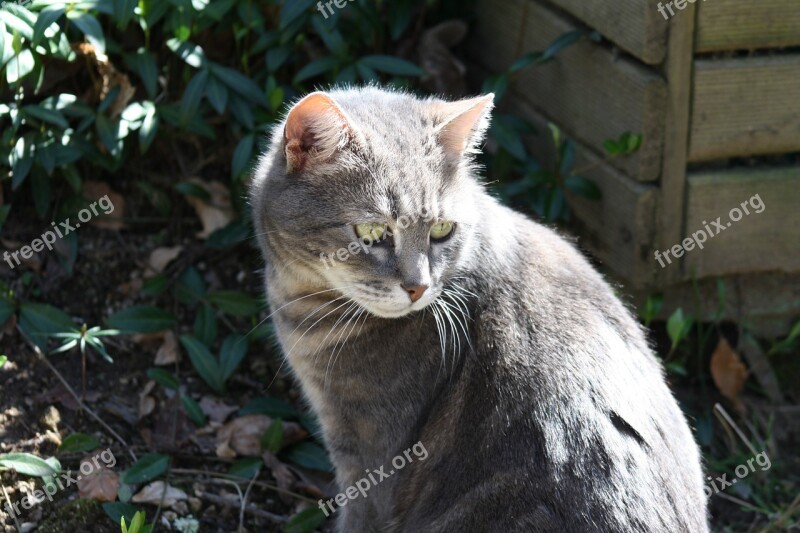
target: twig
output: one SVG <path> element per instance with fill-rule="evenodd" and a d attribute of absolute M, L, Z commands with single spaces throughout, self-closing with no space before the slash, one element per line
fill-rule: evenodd
<path fill-rule="evenodd" d="M 761 533 L 767 533 L 780 526 L 795 512 L 800 505 L 800 494 L 799 494 L 777 521 L 774 522 L 764 529 Z M 786 531 L 789 531 L 789 528 L 787 527 Z"/>
<path fill-rule="evenodd" d="M 61 382 L 65 388 L 77 403 L 79 407 L 97 421 L 104 429 L 124 446 L 135 462 L 138 458 L 126 441 L 94 412 L 94 411 L 85 404 L 61 374 L 44 355 L 41 350 L 27 335 L 17 323 L 17 329 L 25 340 L 30 345 L 37 356 Z"/>
<path fill-rule="evenodd" d="M 218 478 L 218 480 L 211 479 L 212 482 L 227 482 L 231 481 L 236 482 L 241 482 L 246 481 L 242 477 L 225 474 L 195 469 L 181 469 L 175 468 L 171 471 L 177 474 L 194 475 L 204 475 L 213 478 Z M 312 503 L 316 503 L 316 501 L 300 494 L 293 492 L 265 482 L 254 481 L 253 485 L 279 493 L 288 495 L 297 499 Z"/>
<path fill-rule="evenodd" d="M 239 528 L 238 533 L 244 533 L 244 520 L 245 510 L 250 492 L 256 480 L 259 475 L 261 470 L 259 468 L 251 479 L 244 494 L 241 501 L 240 514 Z"/>
<path fill-rule="evenodd" d="M 13 519 L 16 528 L 18 533 L 21 533 L 21 528 L 16 515 L 13 511 L 13 506 L 11 502 L 4 484 L 0 483 L 0 487 L 1 487 L 7 503 L 9 511 Z"/>
<path fill-rule="evenodd" d="M 286 517 L 258 509 L 252 506 L 246 506 L 245 512 L 257 517 L 266 519 L 278 524 L 282 524 L 288 521 Z M 236 508 L 240 505 L 223 497 L 217 495 L 204 492 L 200 492 L 200 497 L 216 504 L 232 508 Z"/>
<path fill-rule="evenodd" d="M 738 498 L 722 493 L 723 492 L 719 492 L 715 494 L 715 495 L 744 507 L 748 508 L 755 512 L 759 513 L 763 513 L 762 510 L 747 502 Z"/>
<path fill-rule="evenodd" d="M 723 418 L 727 424 L 732 427 L 739 437 L 747 446 L 751 452 L 753 456 L 759 455 L 758 453 L 746 437 L 737 424 L 733 420 L 721 404 L 717 403 L 714 406 L 714 412 Z"/>

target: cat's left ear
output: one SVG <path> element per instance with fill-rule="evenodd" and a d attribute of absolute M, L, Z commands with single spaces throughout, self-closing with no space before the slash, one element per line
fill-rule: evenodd
<path fill-rule="evenodd" d="M 444 119 L 437 129 L 438 140 L 448 155 L 459 159 L 463 154 L 475 152 L 482 141 L 490 122 L 490 114 L 493 107 L 494 93 L 454 102 L 443 103 L 440 112 Z"/>
<path fill-rule="evenodd" d="M 308 95 L 293 106 L 287 117 L 284 129 L 284 147 L 289 171 L 301 170 L 308 165 L 327 161 L 331 159 L 337 151 L 343 148 L 352 140 L 354 133 L 344 112 L 327 93 L 317 91 Z"/>

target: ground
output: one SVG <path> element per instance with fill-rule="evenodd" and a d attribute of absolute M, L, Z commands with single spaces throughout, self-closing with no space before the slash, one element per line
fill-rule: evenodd
<path fill-rule="evenodd" d="M 253 333 L 248 354 L 223 393 L 215 393 L 198 374 L 182 346 L 170 346 L 163 334 L 123 335 L 103 338 L 113 362 L 109 362 L 87 349 L 84 391 L 82 354 L 76 349 L 47 356 L 48 365 L 20 333 L 14 316 L 2 327 L 1 351 L 9 360 L 0 371 L 0 453 L 27 452 L 42 457 L 58 456 L 63 468 L 76 472 L 89 451 L 65 452 L 58 448 L 70 434 L 82 433 L 93 437 L 116 458 L 110 479 L 112 495 L 126 500 L 134 493 L 147 501 L 135 506 L 147 511 L 147 519 L 174 525 L 178 515 L 197 518 L 201 531 L 236 531 L 241 522 L 247 531 L 283 531 L 288 520 L 332 490 L 326 459 L 315 455 L 313 419 L 305 413 L 297 388 L 278 357 L 268 327 L 254 328 L 265 311 L 251 317 L 216 312 L 215 329 Z M 98 326 L 117 311 L 138 303 L 156 304 L 176 315 L 178 334 L 194 332 L 198 305 L 184 305 L 172 290 L 159 291 L 153 278 L 158 270 L 172 289 L 193 265 L 209 290 L 233 290 L 257 296 L 261 294 L 260 258 L 250 235 L 231 247 L 213 250 L 198 234 L 204 227 L 184 197 L 171 192 L 172 209 L 160 219 L 142 211 L 143 196 L 127 185 L 120 186 L 128 208 L 125 227 L 117 231 L 90 226 L 78 230 L 79 254 L 70 273 L 56 253 L 39 254 L 38 260 L 12 270 L 1 264 L 1 274 L 16 303 L 45 302 L 66 312 L 77 325 Z M 800 459 L 800 413 L 796 351 L 790 347 L 772 356 L 782 387 L 783 401 L 771 404 L 752 377 L 738 399 L 741 410 L 717 391 L 708 370 L 713 352 L 720 350 L 718 339 L 725 336 L 736 347 L 739 329 L 733 324 L 707 325 L 705 342 L 696 350 L 696 329 L 679 349 L 668 356 L 669 380 L 695 428 L 712 479 L 724 474 L 732 478 L 736 468 L 764 451 L 770 458 L 769 468 L 757 467 L 710 499 L 715 531 L 773 531 L 800 530 Z M 71 486 L 57 492 L 54 497 L 20 513 L 18 524 L 22 531 L 120 531 L 100 504 L 106 488 Z M 133 460 L 155 451 L 169 456 L 168 485 L 183 492 L 173 503 L 162 497 L 163 484 L 154 486 L 155 499 L 139 492 L 151 480 L 127 486 L 116 477 L 132 467 Z M 46 226 L 31 213 L 11 218 L 2 238 L 19 243 L 31 242 Z M 0 502 L 20 500 L 41 481 L 6 470 L 0 476 L 6 494 L 0 494 Z M 161 366 L 180 382 L 178 389 L 153 384 L 152 373 L 159 349 L 167 360 L 177 353 L 184 357 Z M 671 352 L 665 324 L 655 323 L 650 332 L 662 357 Z M 194 424 L 179 398 L 185 394 L 201 404 L 206 420 Z M 310 516 L 309 522 L 293 531 L 330 530 L 332 520 L 318 526 L 319 516 Z M 736 428 L 712 415 L 712 406 L 718 401 L 734 422 Z M 284 419 L 277 445 L 261 434 L 274 434 L 276 417 Z M 174 260 L 153 266 L 153 251 L 161 249 Z M 80 406 L 61 380 L 67 383 L 106 427 Z M 7 533 L 15 531 L 15 522 L 0 509 Z M 247 479 L 262 467 L 252 483 Z M 77 499 L 82 494 L 95 499 Z"/>

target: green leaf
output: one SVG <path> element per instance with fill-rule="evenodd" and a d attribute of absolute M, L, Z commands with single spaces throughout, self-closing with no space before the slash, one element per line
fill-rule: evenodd
<path fill-rule="evenodd" d="M 167 41 L 167 46 L 185 62 L 191 66 L 198 68 L 204 67 L 206 65 L 207 61 L 205 54 L 201 47 L 175 38 L 172 38 Z"/>
<path fill-rule="evenodd" d="M 306 14 L 314 3 L 314 0 L 284 0 L 284 2 L 280 13 L 279 26 L 279 30 L 284 30 L 302 15 Z"/>
<path fill-rule="evenodd" d="M 145 153 L 148 149 L 155 137 L 157 133 L 159 125 L 159 120 L 157 114 L 157 109 L 153 103 L 148 101 L 142 104 L 146 111 L 146 112 L 139 130 L 139 141 L 141 153 Z"/>
<path fill-rule="evenodd" d="M 60 112 L 40 107 L 36 105 L 27 105 L 22 108 L 23 115 L 54 125 L 62 129 L 67 129 L 69 125 L 66 119 Z"/>
<path fill-rule="evenodd" d="M 108 503 L 104 503 L 102 507 L 107 516 L 118 526 L 123 518 L 128 522 L 131 522 L 138 509 L 137 507 L 131 504 L 120 502 L 112 502 Z"/>
<path fill-rule="evenodd" d="M 576 30 L 569 32 L 563 34 L 554 40 L 546 49 L 543 54 L 543 59 L 546 60 L 554 58 L 557 54 L 572 45 L 580 41 L 586 34 L 581 30 Z"/>
<path fill-rule="evenodd" d="M 170 460 L 170 456 L 154 453 L 145 455 L 141 458 L 129 469 L 123 474 L 121 478 L 124 483 L 132 485 L 142 483 L 153 480 L 163 474 L 169 466 Z"/>
<path fill-rule="evenodd" d="M 543 63 L 547 60 L 543 52 L 535 51 L 524 55 L 513 63 L 509 69 L 510 73 L 515 73 L 529 66 Z"/>
<path fill-rule="evenodd" d="M 225 290 L 227 291 L 217 291 L 209 293 L 207 297 L 209 301 L 217 306 L 224 312 L 233 316 L 248 317 L 257 314 L 262 308 L 261 302 L 257 299 L 243 292 Z"/>
<path fill-rule="evenodd" d="M 136 72 L 141 79 L 144 85 L 148 96 L 152 99 L 156 97 L 158 77 L 158 69 L 154 55 L 143 48 L 139 48 L 136 53 L 126 56 L 128 65 Z"/>
<path fill-rule="evenodd" d="M 6 73 L 6 79 L 9 85 L 15 84 L 20 80 L 29 75 L 34 69 L 36 65 L 36 62 L 32 53 L 29 49 L 25 48 L 9 60 L 5 67 Z"/>
<path fill-rule="evenodd" d="M 97 133 L 103 143 L 111 154 L 115 155 L 120 153 L 122 146 L 122 140 L 120 136 L 120 119 L 111 119 L 102 113 L 98 113 L 95 122 Z"/>
<path fill-rule="evenodd" d="M 62 311 L 47 304 L 27 303 L 21 305 L 19 326 L 41 350 L 46 350 L 47 338 L 57 333 L 72 332 L 79 332 L 68 315 Z"/>
<path fill-rule="evenodd" d="M 322 56 L 312 61 L 300 69 L 295 75 L 292 81 L 293 84 L 297 84 L 308 79 L 333 70 L 338 66 L 339 59 L 333 56 Z"/>
<path fill-rule="evenodd" d="M 0 327 L 2 327 L 14 313 L 14 306 L 12 302 L 4 299 L 0 299 Z"/>
<path fill-rule="evenodd" d="M 59 474 L 58 470 L 54 469 L 52 465 L 44 460 L 34 455 L 26 453 L 10 453 L 6 454 L 0 454 L 0 469 L 12 469 L 21 474 L 34 477 L 53 476 Z"/>
<path fill-rule="evenodd" d="M 173 390 L 179 390 L 180 384 L 176 377 L 171 373 L 161 368 L 149 368 L 146 373 L 148 377 L 164 387 Z"/>
<path fill-rule="evenodd" d="M 266 98 L 265 91 L 261 88 L 252 80 L 236 70 L 214 63 L 209 66 L 215 76 L 232 90 L 250 102 L 255 103 L 266 108 L 269 104 Z"/>
<path fill-rule="evenodd" d="M 215 311 L 210 305 L 204 303 L 199 309 L 195 319 L 193 330 L 195 336 L 204 344 L 210 347 L 216 340 L 218 332 L 217 321 Z"/>
<path fill-rule="evenodd" d="M 145 280 L 142 285 L 142 294 L 149 296 L 158 296 L 164 293 L 168 287 L 168 280 L 166 276 L 161 274 Z"/>
<path fill-rule="evenodd" d="M 602 193 L 595 183 L 584 177 L 580 176 L 573 176 L 575 175 L 566 177 L 564 184 L 566 188 L 567 188 L 576 194 L 583 197 L 594 200 L 598 200 L 602 198 Z"/>
<path fill-rule="evenodd" d="M 260 440 L 261 448 L 262 450 L 266 450 L 276 454 L 281 450 L 283 443 L 283 427 L 281 419 L 275 419 L 269 427 L 265 431 Z"/>
<path fill-rule="evenodd" d="M 501 147 L 518 160 L 523 161 L 528 157 L 520 134 L 514 127 L 513 122 L 509 120 L 503 115 L 498 115 L 493 122 L 490 128 L 489 134 Z"/>
<path fill-rule="evenodd" d="M 286 454 L 286 458 L 294 464 L 308 468 L 328 472 L 333 472 L 333 467 L 329 459 L 326 451 L 320 446 L 314 443 L 306 441 L 293 446 Z"/>
<path fill-rule="evenodd" d="M 254 414 L 262 414 L 277 418 L 286 419 L 298 418 L 298 414 L 294 407 L 284 400 L 279 398 L 267 397 L 259 397 L 252 400 L 238 412 L 239 417 Z"/>
<path fill-rule="evenodd" d="M 193 266 L 189 266 L 179 277 L 175 292 L 177 299 L 182 303 L 186 304 L 193 303 L 205 297 L 206 293 L 206 289 L 205 284 L 198 270 Z"/>
<path fill-rule="evenodd" d="M 38 13 L 33 29 L 32 41 L 34 46 L 38 45 L 47 30 L 63 15 L 65 11 L 64 7 L 57 5 L 52 5 L 47 7 Z"/>
<path fill-rule="evenodd" d="M 207 422 L 207 418 L 196 401 L 189 396 L 182 394 L 181 398 L 184 408 L 191 420 L 199 427 L 205 426 Z"/>
<path fill-rule="evenodd" d="M 252 155 L 255 142 L 255 136 L 252 134 L 247 134 L 239 142 L 234 152 L 232 163 L 232 177 L 235 179 L 242 175 L 245 171 L 249 170 L 249 166 Z"/>
<path fill-rule="evenodd" d="M 191 119 L 196 113 L 206 89 L 206 85 L 208 81 L 208 71 L 204 69 L 198 71 L 188 84 L 181 98 L 180 111 L 180 120 L 182 125 L 185 126 L 189 124 Z"/>
<path fill-rule="evenodd" d="M 302 511 L 295 515 L 284 525 L 284 533 L 312 533 L 326 521 L 327 517 L 323 511 L 318 507 L 310 507 Z"/>
<path fill-rule="evenodd" d="M 74 433 L 64 438 L 58 449 L 59 453 L 83 453 L 92 451 L 98 449 L 100 446 L 100 442 L 93 436 L 82 433 Z"/>
<path fill-rule="evenodd" d="M 114 314 L 106 320 L 106 324 L 113 328 L 123 332 L 144 333 L 151 333 L 165 330 L 174 327 L 176 323 L 176 317 L 171 313 L 150 305 L 140 305 L 124 309 Z"/>
<path fill-rule="evenodd" d="M 233 463 L 228 472 L 229 475 L 239 477 L 245 479 L 251 479 L 256 476 L 258 472 L 263 466 L 263 461 L 259 458 L 242 458 Z"/>
<path fill-rule="evenodd" d="M 3 355 L 0 355 L 0 368 L 2 368 L 4 366 L 8 359 L 7 360 L 7 356 Z"/>
<path fill-rule="evenodd" d="M 130 20 L 134 15 L 134 11 L 138 4 L 138 0 L 113 0 L 113 16 L 116 21 L 119 28 L 123 30 Z"/>
<path fill-rule="evenodd" d="M 94 16 L 86 12 L 75 10 L 71 10 L 67 12 L 67 18 L 83 33 L 98 52 L 104 54 L 106 50 L 106 44 L 101 25 Z"/>
<path fill-rule="evenodd" d="M 225 249 L 242 243 L 250 240 L 251 230 L 249 224 L 240 220 L 235 220 L 224 227 L 214 231 L 206 241 L 206 246 L 212 249 Z"/>
<path fill-rule="evenodd" d="M 692 321 L 691 317 L 685 316 L 681 308 L 679 308 L 669 317 L 667 324 L 667 331 L 672 343 L 672 350 L 684 339 L 691 329 Z"/>
<path fill-rule="evenodd" d="M 180 340 L 185 349 L 186 349 L 193 366 L 203 380 L 215 391 L 220 393 L 224 391 L 224 381 L 219 364 L 207 347 L 194 337 L 189 335 L 183 335 Z"/>
<path fill-rule="evenodd" d="M 223 380 L 227 381 L 234 373 L 239 366 L 246 355 L 249 346 L 247 337 L 236 335 L 229 335 L 224 340 L 221 348 L 220 359 L 220 365 L 222 372 Z"/>
<path fill-rule="evenodd" d="M 228 99 L 228 90 L 225 85 L 214 76 L 211 76 L 206 87 L 206 95 L 211 105 L 219 114 L 223 114 L 227 105 Z"/>
<path fill-rule="evenodd" d="M 367 55 L 358 60 L 358 64 L 363 65 L 378 71 L 399 76 L 422 76 L 426 72 L 418 66 L 408 61 L 393 56 L 385 55 Z"/>

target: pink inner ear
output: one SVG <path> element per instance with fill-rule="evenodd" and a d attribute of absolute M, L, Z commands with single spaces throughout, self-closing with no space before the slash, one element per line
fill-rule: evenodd
<path fill-rule="evenodd" d="M 333 100 L 325 94 L 320 92 L 315 92 L 305 97 L 292 108 L 287 118 L 284 132 L 286 153 L 289 167 L 295 170 L 301 168 L 312 158 L 328 159 L 341 144 L 348 129 L 347 121 L 344 115 Z"/>
<path fill-rule="evenodd" d="M 488 125 L 488 113 L 491 109 L 494 94 L 481 97 L 445 104 L 445 110 L 450 116 L 442 126 L 439 135 L 439 140 L 446 152 L 454 156 L 459 157 L 474 144 L 477 143 Z"/>

